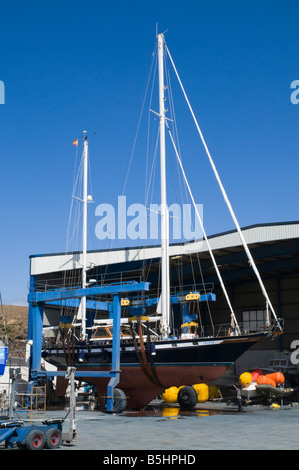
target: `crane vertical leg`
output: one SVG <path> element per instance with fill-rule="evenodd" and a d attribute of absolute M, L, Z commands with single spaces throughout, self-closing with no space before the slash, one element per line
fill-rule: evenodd
<path fill-rule="evenodd" d="M 33 303 L 31 306 L 32 326 L 31 324 L 32 342 L 32 352 L 31 356 L 32 360 L 31 368 L 34 372 L 41 369 L 41 363 L 42 341 L 43 319 L 44 303 Z"/>
<path fill-rule="evenodd" d="M 32 303 L 30 302 L 29 301 L 28 316 L 28 324 L 27 337 L 27 341 L 31 341 L 32 339 L 32 335 L 33 317 L 32 319 L 33 315 Z M 32 294 L 35 292 L 36 286 L 36 277 L 32 275 L 30 276 L 29 287 L 29 293 Z"/>
<path fill-rule="evenodd" d="M 112 354 L 112 367 L 111 374 L 112 376 L 108 384 L 107 389 L 107 395 L 106 408 L 108 412 L 112 412 L 113 408 L 114 388 L 119 383 L 120 365 L 120 354 L 121 318 L 121 312 L 120 299 L 119 295 L 114 295 L 113 300 L 112 310 L 113 324 L 113 331 Z"/>

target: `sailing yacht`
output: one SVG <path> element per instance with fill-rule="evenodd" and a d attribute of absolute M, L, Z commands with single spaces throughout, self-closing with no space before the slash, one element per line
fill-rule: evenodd
<path fill-rule="evenodd" d="M 159 79 L 159 112 L 155 113 L 159 118 L 161 203 L 161 296 L 157 299 L 144 299 L 139 305 L 140 309 L 131 310 L 136 314 L 128 319 L 126 324 L 122 324 L 120 359 L 120 378 L 118 386 L 126 395 L 128 408 L 140 409 L 170 386 L 185 386 L 202 382 L 207 384 L 218 379 L 242 354 L 259 341 L 283 331 L 251 255 L 198 124 L 162 34 L 158 34 L 157 40 Z M 245 332 L 239 324 L 222 280 L 220 272 L 208 241 L 200 215 L 197 210 L 192 192 L 187 180 L 185 172 L 165 115 L 164 53 L 167 53 L 173 66 L 200 136 L 223 195 L 236 226 L 250 263 L 257 277 L 266 301 L 266 306 L 269 317 L 266 325 L 260 330 Z M 194 319 L 187 316 L 180 335 L 175 335 L 170 321 L 172 304 L 176 302 L 186 304 L 190 303 L 215 301 L 215 295 L 211 293 L 187 292 L 171 297 L 169 274 L 169 216 L 167 204 L 166 181 L 165 133 L 169 134 L 185 181 L 205 238 L 211 258 L 230 311 L 230 320 L 229 327 L 220 331 L 216 336 L 207 335 Z M 112 338 L 109 322 L 94 323 L 86 328 L 86 297 L 81 297 L 80 314 L 68 321 L 72 323 L 79 322 L 81 329 L 80 339 L 75 337 L 73 328 L 69 323 L 63 334 L 56 338 L 55 343 L 47 345 L 43 351 L 43 359 L 63 371 L 69 366 L 73 366 L 79 371 L 107 371 L 111 370 Z M 87 212 L 88 194 L 87 190 L 88 142 L 85 134 L 83 145 L 84 175 L 83 204 L 83 250 L 82 287 L 86 288 Z M 87 375 L 81 380 L 96 387 L 98 398 L 105 396 L 109 378 L 91 377 Z M 154 321 L 158 319 L 159 327 L 158 331 L 153 329 L 153 317 L 144 315 L 144 311 L 150 305 L 159 307 L 160 315 L 156 313 Z M 64 395 L 66 384 L 64 379 L 58 378 L 56 391 L 58 395 Z M 130 306 L 130 297 L 122 300 L 122 306 Z M 274 317 L 274 322 L 269 321 L 271 312 Z"/>

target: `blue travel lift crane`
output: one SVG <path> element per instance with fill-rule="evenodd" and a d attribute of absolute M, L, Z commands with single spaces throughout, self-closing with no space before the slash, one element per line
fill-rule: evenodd
<path fill-rule="evenodd" d="M 29 283 L 31 287 L 28 297 L 29 306 L 28 327 L 28 341 L 31 341 L 30 366 L 30 380 L 37 381 L 46 377 L 65 376 L 65 371 L 45 371 L 41 370 L 43 317 L 45 303 L 53 303 L 62 302 L 71 299 L 77 299 L 83 297 L 93 297 L 101 295 L 112 295 L 113 298 L 110 309 L 110 316 L 113 320 L 112 363 L 112 367 L 110 371 L 74 371 L 74 378 L 87 377 L 97 377 L 110 378 L 107 388 L 106 408 L 107 412 L 112 412 L 114 403 L 114 389 L 119 382 L 120 368 L 121 305 L 121 294 L 129 294 L 133 292 L 149 291 L 149 282 L 133 282 L 122 284 L 113 284 L 83 288 L 51 290 L 44 292 L 38 292 L 34 290 L 34 282 Z"/>
<path fill-rule="evenodd" d="M 114 400 L 114 389 L 119 382 L 120 366 L 121 299 L 120 296 L 125 294 L 129 295 L 135 292 L 144 292 L 149 290 L 150 282 L 133 282 L 118 284 L 118 283 L 106 285 L 83 288 L 51 290 L 43 292 L 36 292 L 34 279 L 31 279 L 30 286 L 30 291 L 28 297 L 29 306 L 28 329 L 28 341 L 32 342 L 30 360 L 30 380 L 36 380 L 47 377 L 65 376 L 65 371 L 45 371 L 41 370 L 43 315 L 44 307 L 46 303 L 53 304 L 61 304 L 65 301 L 71 299 L 78 299 L 84 296 L 94 298 L 100 295 L 112 295 L 113 299 L 111 305 L 101 302 L 102 308 L 108 310 L 113 321 L 112 360 L 112 367 L 110 371 L 74 371 L 74 378 L 87 377 L 97 377 L 110 378 L 107 388 L 106 407 L 107 412 L 113 412 Z M 196 295 L 200 301 L 215 301 L 216 297 L 214 293 L 208 293 L 200 296 L 197 294 L 187 293 L 186 295 L 172 296 L 170 302 L 174 304 L 183 302 L 183 322 L 188 322 L 192 321 L 193 317 L 189 312 L 184 303 L 187 298 Z M 144 298 L 139 304 L 135 301 L 135 307 L 131 310 L 131 314 L 136 316 L 144 314 L 144 307 L 157 304 L 159 299 Z M 92 306 L 93 301 L 90 301 Z"/>

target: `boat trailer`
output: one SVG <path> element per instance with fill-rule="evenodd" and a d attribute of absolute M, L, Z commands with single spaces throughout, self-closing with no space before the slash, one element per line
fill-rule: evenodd
<path fill-rule="evenodd" d="M 64 418 L 54 418 L 45 420 L 39 425 L 34 424 L 26 425 L 20 420 L 8 419 L 4 420 L 0 418 L 0 443 L 5 442 L 5 448 L 12 449 L 15 444 L 21 449 L 32 450 L 42 450 L 43 448 L 52 449 L 57 449 L 60 445 L 62 441 L 62 423 L 64 422 Z"/>

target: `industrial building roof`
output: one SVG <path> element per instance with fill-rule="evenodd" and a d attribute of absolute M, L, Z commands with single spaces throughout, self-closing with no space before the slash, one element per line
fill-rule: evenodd
<path fill-rule="evenodd" d="M 268 269 L 271 262 L 271 269 L 276 271 L 298 269 L 299 263 L 299 221 L 252 225 L 242 229 L 246 241 L 250 248 L 254 258 L 259 265 L 259 270 Z M 118 265 L 123 267 L 130 263 L 130 268 L 138 265 L 145 260 L 159 260 L 161 255 L 161 246 L 134 247 L 103 250 L 87 251 L 87 264 L 91 266 L 99 266 Z M 246 255 L 240 254 L 243 249 L 239 235 L 236 230 L 221 233 L 208 237 L 210 245 L 217 260 L 224 270 L 232 272 L 234 268 L 233 263 L 239 263 L 239 269 L 242 263 L 246 267 Z M 48 273 L 60 272 L 82 268 L 82 253 L 78 252 L 71 253 L 60 253 L 37 255 L 30 256 L 30 274 L 38 276 Z M 189 260 L 199 255 L 200 259 L 208 263 L 209 254 L 206 240 L 197 240 L 192 242 L 171 244 L 169 248 L 170 261 L 179 258 Z"/>

